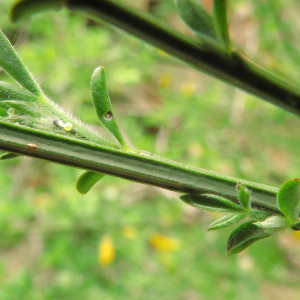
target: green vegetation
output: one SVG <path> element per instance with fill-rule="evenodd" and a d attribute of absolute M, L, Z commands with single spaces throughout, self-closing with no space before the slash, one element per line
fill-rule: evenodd
<path fill-rule="evenodd" d="M 298 285 L 299 234 L 287 232 L 255 244 L 237 257 L 224 256 L 226 240 L 230 230 L 206 232 L 208 225 L 222 215 L 192 209 L 179 201 L 177 194 L 107 176 L 100 181 L 84 197 L 76 191 L 74 184 L 82 171 L 24 157 L 1 162 L 0 241 L 0 299 L 92 299 L 225 299 L 270 299 L 276 293 L 280 298 L 298 299 L 300 292 Z M 8 10 L 12 1 L 0 4 L 0 26 L 12 42 L 17 42 L 16 49 L 48 95 L 59 102 L 64 109 L 81 118 L 84 123 L 90 124 L 107 139 L 106 131 L 101 128 L 93 106 L 89 84 L 92 71 L 101 64 L 106 68 L 111 99 L 123 133 L 130 147 L 134 147 L 191 165 L 238 177 L 279 187 L 286 178 L 299 177 L 299 121 L 293 115 L 227 86 L 189 68 L 161 52 L 132 37 L 64 10 L 59 13 L 38 15 L 15 27 L 8 22 Z M 279 38 L 289 32 L 291 41 L 297 38 L 298 29 L 293 24 L 295 18 L 287 17 L 286 29 L 277 27 L 276 17 L 279 13 L 288 16 L 300 6 L 295 0 L 288 4 L 277 0 L 267 24 L 259 25 L 266 18 L 263 11 L 271 12 L 268 4 L 243 1 L 236 1 L 231 8 L 232 32 L 240 49 L 256 61 L 297 81 L 298 67 L 291 54 L 298 50 L 293 44 L 286 46 L 284 42 L 278 43 Z M 169 20 L 172 24 L 188 33 L 175 15 L 175 7 L 172 1 L 164 1 L 150 11 L 157 17 Z M 98 248 L 104 236 L 110 236 L 116 257 L 109 263 L 98 264 Z M 241 33 L 257 29 L 260 34 L 245 36 Z M 0 80 L 7 81 L 7 75 L 2 71 Z M 258 52 L 254 44 L 261 46 Z"/>

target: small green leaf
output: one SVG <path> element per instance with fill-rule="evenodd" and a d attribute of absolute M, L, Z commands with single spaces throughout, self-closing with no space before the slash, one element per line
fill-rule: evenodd
<path fill-rule="evenodd" d="M 252 221 L 246 222 L 242 224 L 233 230 L 228 239 L 227 246 L 227 250 L 228 254 L 235 254 L 240 252 L 255 242 L 261 239 L 268 237 L 281 230 L 291 227 L 292 224 L 290 220 L 282 216 L 273 216 L 261 222 L 256 222 Z"/>
<path fill-rule="evenodd" d="M 250 197 L 250 191 L 244 186 L 240 183 L 238 183 L 236 187 L 237 188 L 238 196 L 239 201 L 242 206 L 243 207 L 248 210 L 252 209 L 251 208 Z"/>
<path fill-rule="evenodd" d="M 20 155 L 18 154 L 13 153 L 9 152 L 5 152 L 7 153 L 2 153 L 0 156 L 0 160 L 5 160 L 12 159 L 20 157 Z"/>
<path fill-rule="evenodd" d="M 233 225 L 237 223 L 241 220 L 247 217 L 247 214 L 245 213 L 242 213 L 238 214 L 230 214 L 226 215 L 223 217 L 210 224 L 208 230 L 215 230 L 220 229 Z"/>
<path fill-rule="evenodd" d="M 294 223 L 297 222 L 299 216 L 300 204 L 300 179 L 292 179 L 285 181 L 281 187 L 277 195 L 277 203 L 280 210 L 284 216 L 285 216 L 294 222 Z"/>
<path fill-rule="evenodd" d="M 106 176 L 106 174 L 89 171 L 86 171 L 80 176 L 77 182 L 76 187 L 79 193 L 83 194 L 83 195 L 87 193 L 94 185 L 96 183 L 102 178 L 105 176 Z"/>
<path fill-rule="evenodd" d="M 195 33 L 200 39 L 207 39 L 210 41 L 217 41 L 217 37 L 215 29 L 213 20 L 210 14 L 208 13 L 200 2 L 201 1 L 189 0 L 175 0 L 178 9 L 178 13 L 183 20 Z"/>
<path fill-rule="evenodd" d="M 229 36 L 228 28 L 227 11 L 227 0 L 214 0 L 213 3 L 213 12 L 214 22 L 218 37 L 219 37 L 228 53 L 231 52 L 231 44 Z"/>
<path fill-rule="evenodd" d="M 37 101 L 38 99 L 38 97 L 31 93 L 23 89 L 18 86 L 8 83 L 0 81 L 0 101 L 3 100 L 14 100 L 33 101 Z"/>
<path fill-rule="evenodd" d="M 121 145 L 125 151 L 133 152 L 128 146 L 125 141 L 116 121 L 109 96 L 106 83 L 106 78 L 105 71 L 104 67 L 99 67 L 95 69 L 92 75 L 91 82 L 91 87 L 94 106 L 99 119 L 102 124 L 111 132 Z"/>
<path fill-rule="evenodd" d="M 180 199 L 192 206 L 198 207 L 204 209 L 204 210 L 222 212 L 240 212 L 245 210 L 242 207 L 235 203 L 225 198 L 218 196 L 210 194 L 188 194 L 186 195 L 180 196 Z"/>
<path fill-rule="evenodd" d="M 249 246 L 255 242 L 261 239 L 271 236 L 273 234 L 265 232 L 265 229 L 258 225 L 252 221 L 248 221 L 240 225 L 233 230 L 230 235 L 227 242 L 227 254 L 231 255 L 232 254 L 236 254 L 242 251 Z"/>
<path fill-rule="evenodd" d="M 20 20 L 21 19 L 29 17 L 33 15 L 33 14 L 52 11 L 58 11 L 64 6 L 65 0 L 23 0 L 18 2 L 12 7 L 11 14 L 11 19 L 14 23 Z"/>
<path fill-rule="evenodd" d="M 23 63 L 19 56 L 1 30 L 0 31 L 0 67 L 9 75 L 14 79 L 22 86 L 27 90 L 37 96 L 44 95 L 36 82 Z"/>

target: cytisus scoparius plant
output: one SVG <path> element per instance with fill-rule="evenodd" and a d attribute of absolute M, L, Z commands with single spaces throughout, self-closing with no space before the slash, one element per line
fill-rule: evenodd
<path fill-rule="evenodd" d="M 230 235 L 227 244 L 227 254 L 236 254 L 257 241 L 284 229 L 300 230 L 299 214 L 300 206 L 300 179 L 289 179 L 278 189 L 218 174 L 211 171 L 189 167 L 157 156 L 145 151 L 133 151 L 127 145 L 118 126 L 107 89 L 105 71 L 103 67 L 96 68 L 91 79 L 92 98 L 97 116 L 104 127 L 110 131 L 120 144 L 121 148 L 101 137 L 77 119 L 66 113 L 45 95 L 4 34 L 0 30 L 0 67 L 16 81 L 18 85 L 0 82 L 0 106 L 1 112 L 0 127 L 13 129 L 21 134 L 26 132 L 30 136 L 39 136 L 44 142 L 62 135 L 65 142 L 72 141 L 72 145 L 99 145 L 111 153 L 122 166 L 118 170 L 111 157 L 106 166 L 106 173 L 174 190 L 186 194 L 179 198 L 189 205 L 207 210 L 227 213 L 224 217 L 212 223 L 208 229 L 213 231 L 245 221 L 236 227 Z M 50 1 L 24 0 L 17 3 L 12 10 L 12 20 L 16 21 L 35 12 L 61 8 L 66 5 L 70 9 L 88 11 L 88 15 L 96 20 L 100 17 L 113 24 L 124 28 L 128 31 L 176 56 L 181 59 L 225 81 L 245 89 L 257 95 L 264 95 L 266 99 L 294 112 L 298 110 L 284 99 L 281 103 L 275 96 L 271 86 L 278 87 L 277 91 L 289 93 L 292 102 L 300 95 L 293 87 L 245 60 L 233 47 L 229 37 L 227 22 L 227 4 L 225 0 L 213 0 L 213 17 L 195 0 L 175 0 L 179 15 L 193 31 L 198 41 L 194 43 L 177 36 L 163 27 L 159 30 L 185 45 L 198 51 L 195 59 L 191 50 L 190 57 L 180 49 L 158 36 L 156 41 L 148 29 L 134 28 L 134 22 L 130 24 L 130 18 L 119 19 L 104 8 L 123 10 L 124 15 L 129 14 L 132 18 L 136 16 L 151 28 L 156 28 L 151 20 L 130 11 L 117 3 L 107 0 L 100 2 L 72 0 L 67 1 L 57 0 Z M 106 174 L 89 170 L 81 175 L 77 183 L 77 190 L 84 195 Z M 14 151 L 2 153 L 1 159 L 13 159 L 24 153 L 15 146 Z M 39 151 L 40 145 L 28 141 L 26 149 Z M 252 79 L 253 75 L 270 84 L 266 87 Z M 244 70 L 236 75 L 230 67 Z M 1 149 L 9 148 L 3 141 Z M 219 59 L 220 64 L 216 66 L 215 58 Z M 150 166 L 147 173 L 145 162 Z M 204 57 L 213 59 L 207 62 Z M 268 199 L 263 202 L 259 197 Z M 274 202 L 266 205 L 270 199 Z"/>

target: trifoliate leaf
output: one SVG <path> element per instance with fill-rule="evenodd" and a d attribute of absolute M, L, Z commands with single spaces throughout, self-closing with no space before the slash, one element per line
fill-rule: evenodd
<path fill-rule="evenodd" d="M 21 19 L 29 17 L 33 15 L 33 14 L 52 11 L 56 11 L 60 10 L 63 6 L 65 2 L 65 0 L 24 0 L 17 2 L 13 7 L 11 11 L 11 18 L 12 22 L 16 22 L 20 20 Z"/>
<path fill-rule="evenodd" d="M 256 223 L 253 223 L 253 221 L 249 221 L 240 225 L 233 230 L 230 235 L 227 242 L 227 254 L 236 254 L 242 251 L 255 242 L 259 240 L 267 237 L 272 235 L 272 233 L 268 233 L 264 231 L 266 230 L 260 226 Z"/>
<path fill-rule="evenodd" d="M 208 13 L 200 2 L 201 1 L 189 0 L 176 0 L 177 8 L 178 8 L 178 12 L 180 16 L 183 20 L 195 33 L 200 39 L 217 40 L 216 30 L 215 29 L 213 20 L 210 14 Z"/>
<path fill-rule="evenodd" d="M 237 223 L 241 220 L 247 217 L 247 214 L 245 213 L 241 213 L 239 214 L 229 214 L 217 220 L 209 225 L 208 230 L 215 230 L 220 229 L 233 225 Z"/>
<path fill-rule="evenodd" d="M 292 179 L 285 181 L 281 187 L 277 195 L 277 203 L 280 210 L 282 214 L 294 222 L 294 223 L 298 220 L 300 207 L 300 179 Z"/>
<path fill-rule="evenodd" d="M 237 204 L 225 198 L 218 196 L 210 194 L 188 194 L 180 197 L 181 200 L 192 206 L 198 207 L 209 211 L 226 212 L 240 212 L 244 211 L 244 208 L 243 208 Z"/>
<path fill-rule="evenodd" d="M 84 194 L 86 194 L 94 185 L 96 183 L 102 178 L 105 176 L 106 176 L 106 174 L 89 171 L 86 171 L 80 176 L 77 182 L 76 187 L 79 193 Z"/>
<path fill-rule="evenodd" d="M 244 186 L 240 183 L 235 187 L 237 188 L 238 198 L 240 203 L 245 209 L 250 210 L 251 207 L 250 202 L 250 191 Z"/>

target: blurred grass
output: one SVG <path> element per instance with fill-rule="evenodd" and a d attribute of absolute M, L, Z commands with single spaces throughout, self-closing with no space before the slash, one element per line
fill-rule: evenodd
<path fill-rule="evenodd" d="M 106 176 L 85 197 L 77 193 L 74 183 L 82 171 L 23 157 L 17 160 L 1 162 L 0 177 L 0 299 L 90 299 L 187 299 L 299 299 L 300 251 L 298 234 L 289 232 L 261 241 L 235 257 L 225 257 L 226 238 L 231 230 L 207 233 L 206 227 L 219 216 L 192 209 L 179 202 L 177 194 Z M 181 162 L 262 183 L 278 186 L 286 179 L 299 176 L 300 159 L 298 154 L 300 126 L 296 117 L 273 106 L 193 70 L 163 53 L 104 24 L 98 24 L 65 11 L 55 14 L 38 15 L 17 26 L 10 25 L 8 18 L 9 7 L 13 1 L 0 2 L 0 26 L 9 37 L 29 68 L 50 97 L 107 137 L 108 133 L 100 127 L 92 105 L 89 82 L 93 70 L 101 64 L 106 68 L 111 98 L 126 138 L 137 149 L 143 149 Z M 240 0 L 232 3 L 230 11 L 232 36 L 239 48 L 255 61 L 297 82 L 298 74 L 299 45 L 295 42 L 300 32 L 298 2 L 277 0 L 270 6 L 268 1 L 257 2 Z M 146 9 L 184 33 L 192 35 L 178 18 L 172 0 L 164 1 L 130 1 L 130 4 Z M 106 266 L 98 263 L 99 245 L 103 236 L 110 236 L 115 250 L 115 260 Z M 161 242 L 167 244 L 161 248 L 152 240 L 163 235 Z M 286 21 L 281 28 L 274 14 Z M 0 71 L 0 80 L 11 80 Z"/>

